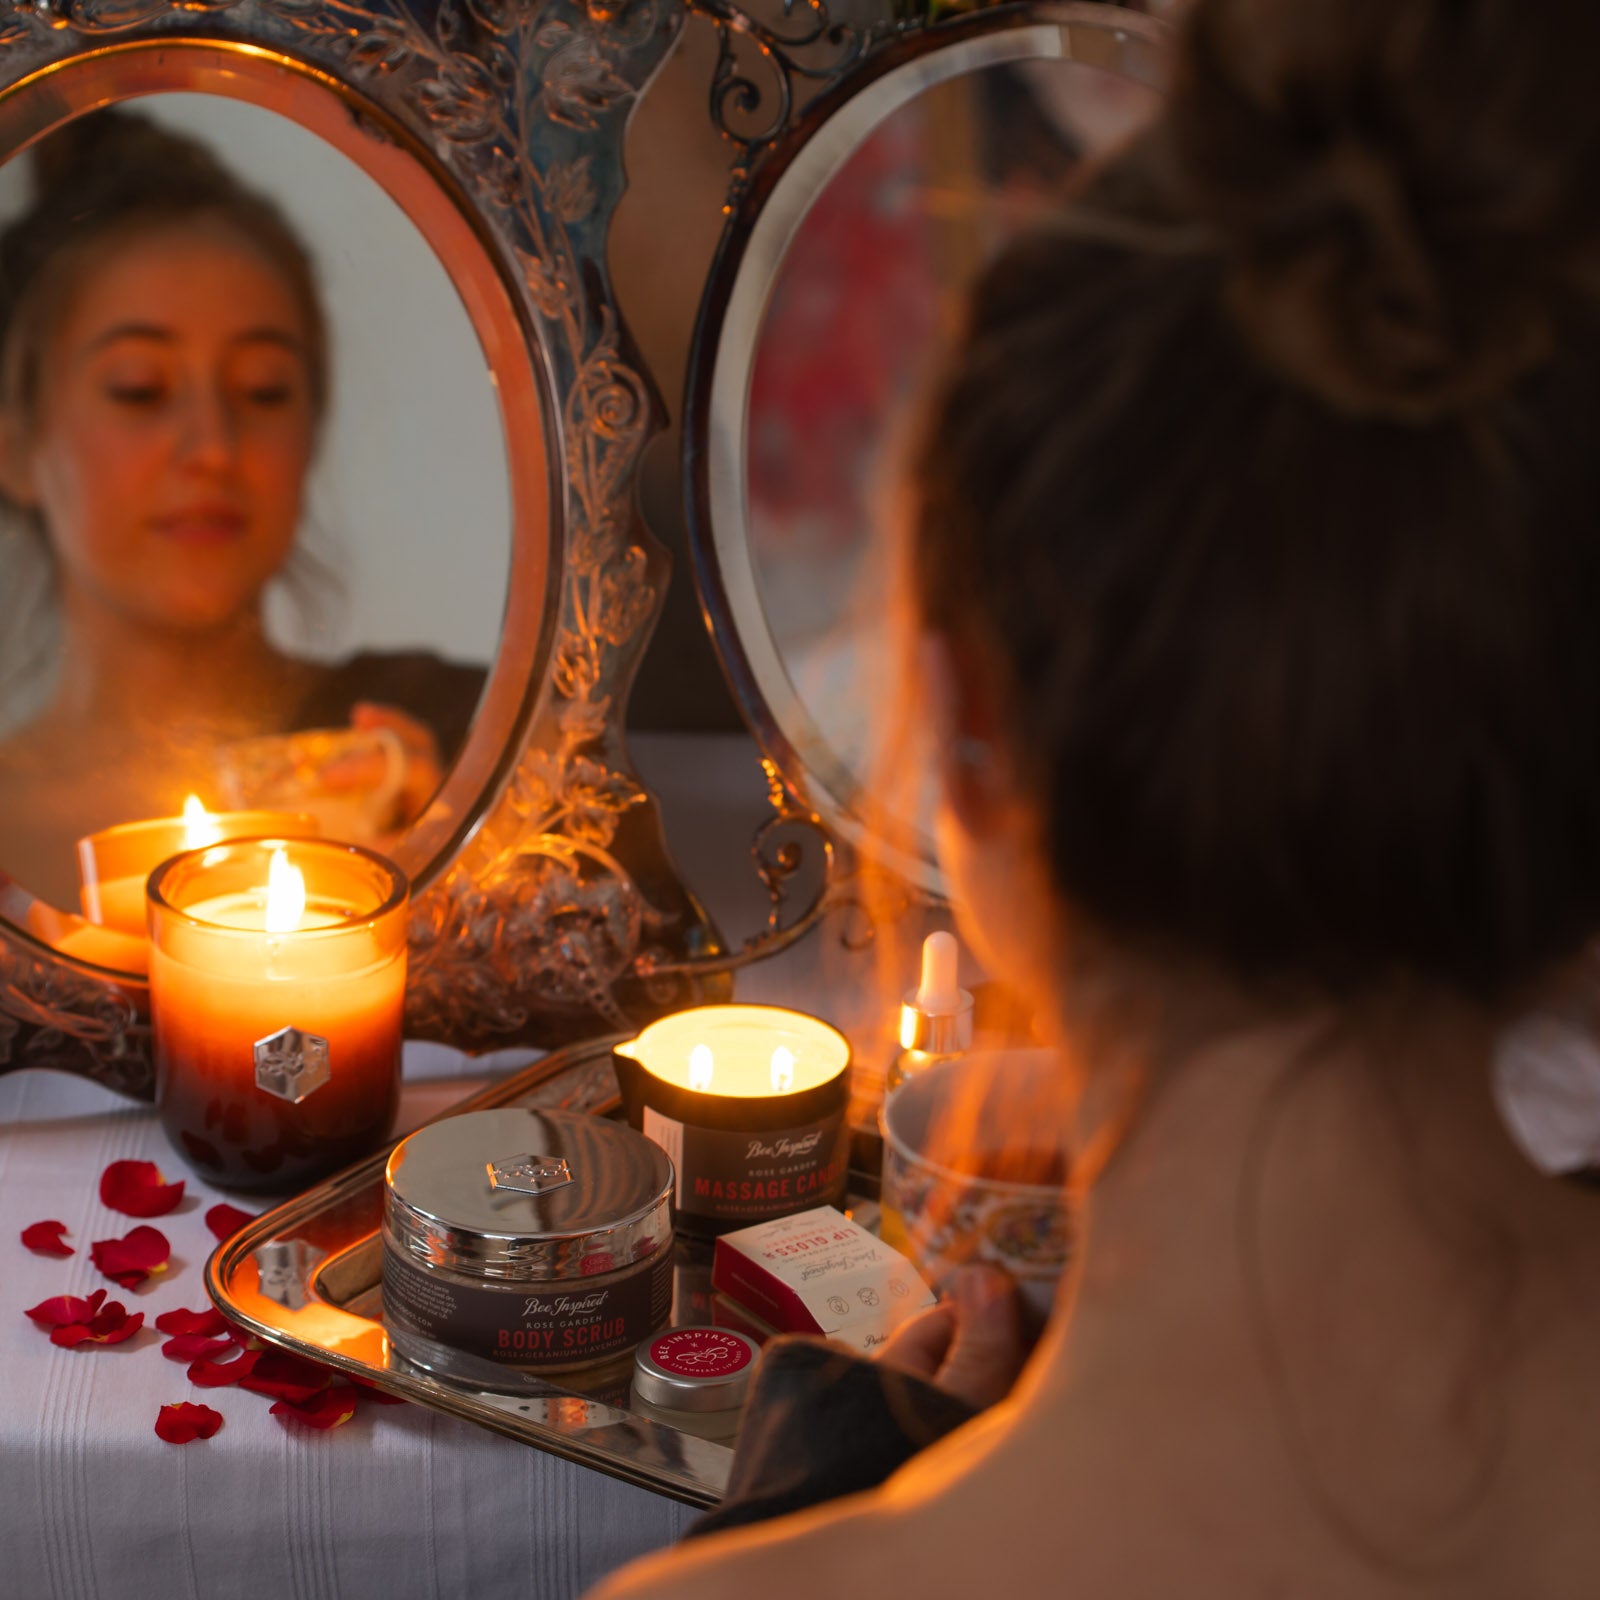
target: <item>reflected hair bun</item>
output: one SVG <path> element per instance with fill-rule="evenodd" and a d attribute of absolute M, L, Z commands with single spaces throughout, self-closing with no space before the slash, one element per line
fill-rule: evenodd
<path fill-rule="evenodd" d="M 1570 316 L 1593 317 L 1600 294 L 1600 121 L 1591 67 L 1600 57 L 1600 5 L 1586 0 L 1258 0 L 1198 0 L 1186 26 L 1163 130 L 1163 162 L 1177 207 L 1218 236 L 1230 314 L 1260 357 L 1280 374 L 1351 415 L 1424 423 L 1503 392 L 1555 354 Z"/>
<path fill-rule="evenodd" d="M 85 187 L 115 189 L 131 183 L 192 191 L 209 186 L 219 197 L 235 194 L 240 186 L 202 143 L 142 115 L 115 107 L 81 116 L 61 126 L 31 148 L 30 194 L 34 206 L 47 205 L 63 195 L 81 194 Z"/>

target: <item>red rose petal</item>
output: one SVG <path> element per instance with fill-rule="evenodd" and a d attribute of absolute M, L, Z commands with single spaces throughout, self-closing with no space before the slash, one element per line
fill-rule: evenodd
<path fill-rule="evenodd" d="M 272 1405 L 269 1411 L 285 1425 L 295 1423 L 321 1431 L 332 1429 L 350 1420 L 357 1408 L 357 1391 L 349 1385 L 341 1384 L 320 1391 L 301 1404 L 282 1398 Z"/>
<path fill-rule="evenodd" d="M 154 1432 L 164 1441 L 176 1444 L 185 1444 L 197 1438 L 210 1439 L 223 1426 L 223 1419 L 220 1413 L 205 1405 L 192 1402 L 180 1402 L 161 1406 L 158 1411 Z"/>
<path fill-rule="evenodd" d="M 143 1326 L 144 1313 L 137 1313 L 130 1316 L 121 1302 L 111 1302 L 98 1309 L 90 1318 L 54 1326 L 50 1334 L 51 1342 L 61 1347 L 72 1348 L 89 1342 L 106 1345 L 120 1343 L 132 1337 Z"/>
<path fill-rule="evenodd" d="M 65 1223 L 58 1221 L 41 1221 L 28 1226 L 21 1231 L 20 1238 L 24 1246 L 37 1254 L 64 1257 L 75 1254 L 73 1247 L 66 1245 L 62 1236 L 67 1231 Z"/>
<path fill-rule="evenodd" d="M 52 1297 L 25 1311 L 26 1315 L 42 1327 L 52 1328 L 78 1323 L 87 1324 L 99 1312 L 108 1292 L 101 1288 L 88 1297 L 62 1296 Z"/>
<path fill-rule="evenodd" d="M 159 1229 L 141 1225 L 119 1239 L 95 1241 L 90 1248 L 91 1259 L 101 1272 L 125 1289 L 135 1288 L 153 1274 L 165 1270 L 170 1258 L 170 1243 Z"/>
<path fill-rule="evenodd" d="M 351 1375 L 347 1380 L 360 1389 L 363 1400 L 385 1405 L 402 1405 L 410 1403 L 404 1398 L 387 1392 L 368 1380 Z"/>
<path fill-rule="evenodd" d="M 208 1210 L 205 1215 L 206 1225 L 219 1241 L 224 1241 L 248 1222 L 255 1220 L 255 1215 L 227 1203 L 219 1203 Z"/>
<path fill-rule="evenodd" d="M 100 1200 L 109 1208 L 134 1217 L 154 1217 L 170 1212 L 182 1198 L 186 1182 L 167 1183 L 153 1162 L 121 1159 L 110 1164 L 102 1175 L 99 1188 Z"/>
<path fill-rule="evenodd" d="M 203 1334 L 180 1334 L 165 1341 L 162 1346 L 162 1355 L 170 1360 L 188 1362 L 213 1359 L 222 1352 L 234 1348 L 231 1339 L 210 1337 Z"/>
<path fill-rule="evenodd" d="M 275 1350 L 259 1351 L 250 1373 L 239 1381 L 241 1388 L 299 1406 L 327 1388 L 333 1377 L 332 1370 L 309 1361 Z"/>
<path fill-rule="evenodd" d="M 186 1335 L 203 1335 L 214 1338 L 229 1334 L 229 1324 L 219 1309 L 208 1307 L 199 1311 L 176 1309 L 162 1314 L 155 1319 L 154 1327 L 168 1336 Z"/>
<path fill-rule="evenodd" d="M 261 1355 L 259 1351 L 245 1351 L 227 1363 L 204 1358 L 194 1361 L 188 1369 L 187 1375 L 190 1381 L 197 1386 L 214 1388 L 234 1385 L 250 1373 Z"/>

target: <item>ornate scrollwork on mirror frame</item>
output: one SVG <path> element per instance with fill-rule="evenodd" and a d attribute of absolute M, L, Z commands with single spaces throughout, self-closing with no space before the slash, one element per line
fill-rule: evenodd
<path fill-rule="evenodd" d="M 625 696 L 658 611 L 668 558 L 640 524 L 632 499 L 635 469 L 661 408 L 634 360 L 611 296 L 604 257 L 607 225 L 621 191 L 622 126 L 633 101 L 672 46 L 684 14 L 672 0 L 0 0 L 0 98 L 49 70 L 115 49 L 203 44 L 266 55 L 341 91 L 351 115 L 404 134 L 456 184 L 516 302 L 549 410 L 541 437 L 508 437 L 509 452 L 550 451 L 550 559 L 560 570 L 543 609 L 528 682 L 514 686 L 504 715 L 508 738 L 489 763 L 477 804 L 458 817 L 426 815 L 413 833 L 414 896 L 407 1031 L 473 1048 L 524 1040 L 547 1044 L 625 1025 L 703 991 L 688 974 L 668 986 L 648 962 L 715 958 L 720 937 L 667 863 L 653 803 L 629 767 L 621 727 Z M 83 1072 L 136 1097 L 154 1092 L 143 983 L 69 960 L 25 931 L 26 894 L 0 877 L 0 1068 L 45 1064 Z"/>

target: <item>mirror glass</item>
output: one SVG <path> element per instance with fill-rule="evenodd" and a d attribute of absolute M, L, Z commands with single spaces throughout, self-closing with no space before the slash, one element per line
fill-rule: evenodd
<path fill-rule="evenodd" d="M 76 119 L 0 168 L 0 734 L 0 871 L 56 907 L 79 909 L 78 839 L 118 823 L 174 815 L 191 793 L 209 808 L 311 814 L 325 832 L 383 846 L 424 809 L 464 742 L 499 640 L 511 561 L 512 493 L 495 384 L 472 321 L 434 249 L 382 187 L 349 157 L 278 112 L 215 95 L 170 92 Z M 101 205 L 111 220 L 88 230 L 72 221 Z"/>
<path fill-rule="evenodd" d="M 876 781 L 892 681 L 892 565 L 897 486 L 917 402 L 976 274 L 1013 235 L 1047 218 L 1079 165 L 1131 134 L 1157 102 L 1153 77 L 1132 76 L 1111 48 L 1088 52 L 1063 46 L 1067 28 L 1028 27 L 987 40 L 968 40 L 970 65 L 932 71 L 926 58 L 867 87 L 803 147 L 756 221 L 732 293 L 711 391 L 707 514 L 721 594 L 763 719 L 811 798 L 848 831 L 866 815 L 865 791 L 891 804 L 894 864 L 926 887 L 938 888 L 928 821 L 928 783 L 902 773 L 888 790 Z M 735 439 L 743 449 L 737 462 L 718 459 Z"/>

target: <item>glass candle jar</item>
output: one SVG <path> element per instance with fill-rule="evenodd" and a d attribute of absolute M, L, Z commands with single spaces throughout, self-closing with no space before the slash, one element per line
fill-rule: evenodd
<path fill-rule="evenodd" d="M 287 1189 L 309 1183 L 372 1150 L 391 1130 L 398 1105 L 402 1012 L 405 986 L 407 881 L 394 864 L 364 848 L 320 839 L 251 839 L 186 852 L 163 863 L 149 878 L 150 980 L 158 1113 L 177 1150 L 209 1181 L 240 1190 Z"/>
<path fill-rule="evenodd" d="M 843 1035 L 822 1020 L 778 1007 L 739 1004 L 705 1006 L 672 1014 L 651 1024 L 636 1039 L 614 1047 L 613 1060 L 628 1120 L 669 1154 L 676 1170 L 675 1217 L 680 1230 L 704 1236 L 841 1200 L 848 1177 L 849 1045 Z"/>

